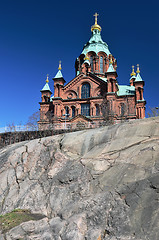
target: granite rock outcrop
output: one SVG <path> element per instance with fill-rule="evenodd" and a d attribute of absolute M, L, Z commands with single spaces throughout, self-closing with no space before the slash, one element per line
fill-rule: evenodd
<path fill-rule="evenodd" d="M 30 210 L 34 214 L 42 214 L 45 218 L 35 221 L 30 221 L 22 223 L 6 232 L 0 231 L 0 240 L 15 240 L 19 239 L 28 240 L 39 239 L 44 240 L 115 240 L 119 239 L 124 240 L 159 240 L 159 128 L 159 118 L 146 119 L 103 127 L 97 129 L 87 130 L 59 135 L 17 143 L 0 149 L 0 214 L 5 214 L 17 208 Z"/>

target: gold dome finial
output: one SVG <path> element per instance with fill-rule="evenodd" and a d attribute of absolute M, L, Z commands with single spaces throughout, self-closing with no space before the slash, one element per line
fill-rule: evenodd
<path fill-rule="evenodd" d="M 49 82 L 48 78 L 49 74 L 47 74 L 46 84 L 47 83 Z"/>
<path fill-rule="evenodd" d="M 137 75 L 136 74 L 134 71 L 134 66 L 132 66 L 132 73 L 130 74 L 132 77 Z"/>
<path fill-rule="evenodd" d="M 139 64 L 137 64 L 137 69 L 136 73 L 140 73 L 139 66 Z"/>
<path fill-rule="evenodd" d="M 61 61 L 59 61 L 59 65 L 58 70 L 61 70 L 62 69 L 61 65 Z"/>
<path fill-rule="evenodd" d="M 100 15 L 96 13 L 92 16 L 95 16 L 95 24 L 91 27 L 91 31 L 95 30 L 96 29 L 100 31 L 101 31 L 101 27 L 99 26 L 97 22 L 97 17 Z"/>
<path fill-rule="evenodd" d="M 108 63 L 113 64 L 112 55 L 111 53 L 110 56 L 110 62 Z"/>

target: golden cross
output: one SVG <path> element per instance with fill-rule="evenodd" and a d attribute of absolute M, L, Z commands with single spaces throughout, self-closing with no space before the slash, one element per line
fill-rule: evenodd
<path fill-rule="evenodd" d="M 57 69 L 61 70 L 62 69 L 61 64 L 61 59 L 59 62 L 59 68 Z"/>
<path fill-rule="evenodd" d="M 139 64 L 137 64 L 137 69 L 136 73 L 140 73 L 139 66 Z"/>
<path fill-rule="evenodd" d="M 48 78 L 49 74 L 47 74 L 46 84 L 47 83 L 49 82 Z"/>
<path fill-rule="evenodd" d="M 94 14 L 95 18 L 95 24 L 97 24 L 97 17 L 100 15 L 96 13 Z"/>

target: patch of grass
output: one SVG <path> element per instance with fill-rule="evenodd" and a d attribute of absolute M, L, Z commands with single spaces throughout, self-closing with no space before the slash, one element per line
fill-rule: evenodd
<path fill-rule="evenodd" d="M 27 221 L 34 220 L 39 220 L 45 217 L 44 215 L 38 214 L 33 214 L 29 211 L 31 210 L 21 209 L 14 209 L 13 211 L 4 215 L 0 215 L 0 228 L 3 234 L 4 233 L 5 233 L 16 226 L 17 226 L 22 223 Z"/>

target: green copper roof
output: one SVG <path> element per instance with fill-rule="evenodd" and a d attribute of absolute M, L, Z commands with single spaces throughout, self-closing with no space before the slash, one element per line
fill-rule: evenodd
<path fill-rule="evenodd" d="M 100 31 L 96 29 L 94 31 L 93 29 L 92 35 L 90 39 L 87 43 L 88 44 L 85 44 L 83 49 L 82 54 L 86 55 L 86 53 L 92 51 L 96 53 L 97 55 L 97 53 L 103 51 L 101 52 L 105 52 L 108 56 L 110 53 L 110 52 L 108 48 L 108 45 L 102 40 Z"/>
<path fill-rule="evenodd" d="M 103 77 L 101 77 L 97 76 L 105 82 L 107 82 L 107 78 Z"/>
<path fill-rule="evenodd" d="M 119 89 L 117 93 L 118 96 L 131 95 L 135 95 L 135 87 L 133 86 L 122 85 L 118 85 Z"/>
<path fill-rule="evenodd" d="M 109 67 L 107 71 L 107 73 L 116 72 L 116 71 L 111 63 L 110 62 Z"/>
<path fill-rule="evenodd" d="M 61 70 L 59 70 L 55 76 L 54 78 L 63 78 L 63 76 Z"/>
<path fill-rule="evenodd" d="M 54 97 L 53 95 L 50 99 L 50 102 L 52 102 L 54 98 Z"/>
<path fill-rule="evenodd" d="M 136 79 L 136 77 L 135 76 L 131 76 L 130 81 L 132 79 Z"/>
<path fill-rule="evenodd" d="M 139 82 L 143 81 L 140 75 L 140 73 L 137 73 L 137 74 L 136 78 L 134 82 Z"/>
<path fill-rule="evenodd" d="M 50 91 L 51 92 L 50 88 L 48 83 L 46 83 L 41 91 Z"/>

